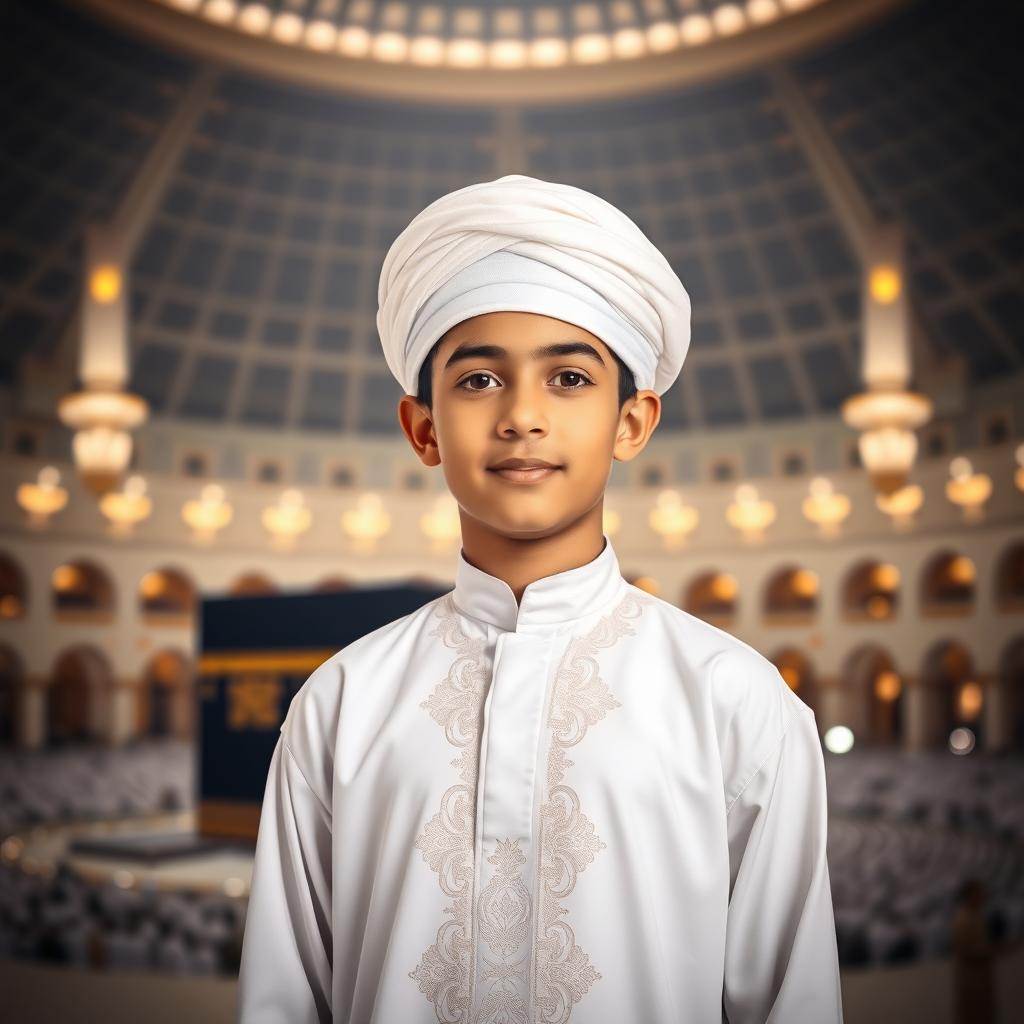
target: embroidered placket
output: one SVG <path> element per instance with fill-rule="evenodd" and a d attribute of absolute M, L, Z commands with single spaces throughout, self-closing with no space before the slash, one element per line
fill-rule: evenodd
<path fill-rule="evenodd" d="M 482 1023 L 529 1019 L 529 965 L 531 960 L 535 853 L 534 816 L 537 780 L 538 747 L 543 733 L 552 639 L 538 634 L 501 633 L 495 647 L 491 685 L 485 702 L 478 791 L 475 909 L 475 965 L 472 1021 Z"/>

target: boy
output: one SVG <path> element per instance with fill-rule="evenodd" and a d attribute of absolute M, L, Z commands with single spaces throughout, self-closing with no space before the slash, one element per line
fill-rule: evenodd
<path fill-rule="evenodd" d="M 313 672 L 289 708 L 272 761 L 261 818 L 240 976 L 240 1019 L 245 1022 L 324 1021 L 391 1024 L 570 1022 L 574 1024 L 833 1024 L 842 1020 L 837 951 L 827 865 L 825 770 L 814 717 L 766 658 L 727 633 L 626 583 L 602 524 L 603 495 L 613 461 L 639 456 L 660 418 L 660 397 L 680 371 L 689 341 L 689 297 L 668 263 L 630 219 L 596 196 L 569 186 L 511 174 L 445 195 L 423 210 L 393 243 L 381 272 L 378 324 L 389 365 L 405 390 L 398 409 L 402 429 L 423 464 L 441 467 L 460 508 L 462 539 L 454 591 L 348 645 Z"/>

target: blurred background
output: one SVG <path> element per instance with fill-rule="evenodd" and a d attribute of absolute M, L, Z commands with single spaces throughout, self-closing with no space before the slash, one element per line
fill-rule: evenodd
<path fill-rule="evenodd" d="M 333 650 L 453 584 L 460 524 L 441 474 L 416 461 L 396 422 L 399 388 L 385 366 L 375 328 L 377 275 L 389 243 L 423 206 L 452 189 L 512 172 L 567 182 L 601 195 L 633 217 L 675 268 L 693 300 L 693 345 L 644 456 L 613 467 L 604 520 L 628 580 L 743 639 L 767 656 L 816 715 L 829 779 L 829 858 L 847 1021 L 1011 1021 L 1024 993 L 1024 354 L 1024 91 L 1016 4 L 888 0 L 466 0 L 8 0 L 0 14 L 0 106 L 0 681 L 0 982 L 7 1020 L 231 1020 L 255 831 L 270 753 L 290 694 Z"/>

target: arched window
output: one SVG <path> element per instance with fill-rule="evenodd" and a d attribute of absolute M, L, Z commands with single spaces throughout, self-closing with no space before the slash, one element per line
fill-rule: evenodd
<path fill-rule="evenodd" d="M 764 590 L 763 615 L 767 623 L 802 623 L 811 621 L 817 612 L 819 583 L 817 574 L 807 569 L 790 566 L 777 571 L 770 579 Z"/>
<path fill-rule="evenodd" d="M 921 612 L 928 615 L 969 615 L 974 608 L 976 571 L 973 561 L 966 556 L 949 551 L 945 551 L 933 556 L 924 569 L 921 584 Z"/>
<path fill-rule="evenodd" d="M 93 562 L 81 560 L 64 563 L 55 568 L 51 576 L 54 612 L 61 621 L 110 621 L 115 605 L 114 586 L 108 573 Z"/>
<path fill-rule="evenodd" d="M 191 617 L 195 612 L 196 594 L 195 587 L 189 578 L 179 570 L 168 568 L 162 568 L 145 573 L 138 584 L 139 611 L 149 623 L 172 622 L 176 624 Z"/>
<path fill-rule="evenodd" d="M 884 621 L 894 617 L 898 608 L 899 596 L 900 574 L 897 566 L 873 559 L 869 559 L 859 563 L 849 571 L 843 583 L 841 599 L 844 616 L 848 621 Z"/>
<path fill-rule="evenodd" d="M 738 586 L 736 578 L 724 572 L 712 571 L 699 575 L 685 589 L 682 602 L 683 609 L 692 614 L 717 625 L 727 624 L 733 620 L 737 612 Z"/>

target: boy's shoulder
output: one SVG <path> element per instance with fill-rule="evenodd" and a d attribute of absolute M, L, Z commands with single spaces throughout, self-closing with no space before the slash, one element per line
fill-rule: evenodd
<path fill-rule="evenodd" d="M 324 729 L 337 723 L 345 685 L 366 675 L 361 669 L 366 666 L 373 678 L 379 680 L 387 663 L 406 656 L 412 643 L 440 603 L 448 597 L 447 593 L 426 602 L 418 608 L 366 633 L 337 651 L 314 669 L 293 697 L 281 727 L 287 743 L 294 746 L 308 746 L 316 735 L 329 742 Z"/>
<path fill-rule="evenodd" d="M 663 623 L 665 632 L 681 663 L 690 666 L 702 688 L 706 690 L 721 743 L 737 742 L 755 755 L 780 740 L 794 714 L 814 717 L 813 713 L 787 683 L 774 663 L 754 647 L 736 636 L 661 598 L 645 595 Z"/>

